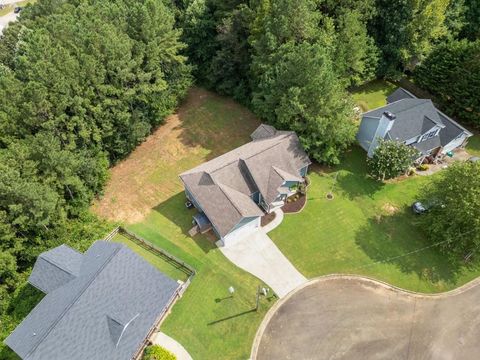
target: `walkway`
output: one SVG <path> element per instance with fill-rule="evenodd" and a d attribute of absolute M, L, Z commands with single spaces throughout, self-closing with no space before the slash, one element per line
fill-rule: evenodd
<path fill-rule="evenodd" d="M 160 346 L 168 350 L 174 354 L 178 360 L 192 360 L 192 358 L 182 345 L 172 338 L 161 332 L 157 332 L 159 333 L 154 334 L 152 339 L 152 343 Z"/>
<path fill-rule="evenodd" d="M 307 281 L 307 280 L 290 262 L 282 253 L 268 236 L 263 228 L 255 233 L 237 241 L 231 245 L 220 247 L 220 249 L 225 256 L 236 265 L 259 278 L 272 288 L 281 299 L 291 291 Z M 270 224 L 276 222 L 277 217 L 281 223 L 280 216 L 284 217 L 282 213 L 276 216 L 274 221 L 266 226 L 270 228 L 278 226 L 279 222 L 269 227 Z"/>
<path fill-rule="evenodd" d="M 269 312 L 258 331 L 251 357 L 258 360 L 269 359 L 398 359 L 467 360 L 479 358 L 478 340 L 480 336 L 480 278 L 458 289 L 438 295 L 427 295 L 408 292 L 374 280 L 357 276 L 335 275 L 318 278 L 280 300 Z"/>

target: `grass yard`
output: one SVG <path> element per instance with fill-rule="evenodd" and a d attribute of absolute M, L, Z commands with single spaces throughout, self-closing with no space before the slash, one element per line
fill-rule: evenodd
<path fill-rule="evenodd" d="M 386 97 L 395 90 L 397 86 L 389 82 L 382 80 L 374 80 L 356 88 L 351 91 L 352 96 L 357 104 L 362 110 L 364 112 L 386 105 Z"/>
<path fill-rule="evenodd" d="M 305 276 L 312 277 L 333 273 L 348 273 L 368 275 L 406 289 L 428 293 L 448 290 L 456 287 L 480 275 L 480 267 L 455 269 L 451 266 L 435 248 L 431 248 L 405 256 L 404 255 L 429 245 L 416 222 L 416 216 L 411 213 L 409 206 L 414 201 L 430 178 L 419 176 L 383 185 L 366 177 L 365 154 L 360 148 L 353 148 L 341 165 L 329 172 L 312 169 L 310 176 L 312 183 L 308 189 L 308 201 L 305 209 L 300 214 L 286 215 L 282 224 L 270 234 L 272 238 L 282 251 Z M 334 200 L 326 200 L 326 194 L 333 188 Z"/>
<path fill-rule="evenodd" d="M 475 133 L 475 135 L 469 139 L 466 149 L 470 155 L 471 154 L 473 156 L 480 156 L 480 135 L 479 133 Z"/>
<path fill-rule="evenodd" d="M 13 11 L 14 11 L 14 8 L 19 6 L 22 7 L 26 6 L 28 4 L 32 4 L 36 2 L 38 0 L 24 0 L 22 1 L 18 1 L 18 2 L 13 4 L 9 4 L 5 5 L 1 10 L 0 8 L 0 16 L 3 16 L 8 14 Z"/>
<path fill-rule="evenodd" d="M 178 174 L 213 157 L 217 156 L 248 141 L 250 134 L 260 123 L 249 111 L 232 101 L 194 87 L 176 115 L 171 117 L 124 161 L 112 169 L 110 182 L 107 186 L 103 199 L 94 205 L 94 211 L 108 219 L 123 222 L 131 231 L 164 249 L 194 267 L 197 273 L 183 297 L 177 302 L 162 326 L 163 331 L 177 340 L 188 350 L 194 359 L 248 359 L 255 333 L 266 312 L 276 299 L 262 299 L 259 311 L 254 312 L 256 289 L 260 281 L 237 267 L 224 257 L 211 240 L 204 236 L 189 237 L 187 232 L 191 227 L 192 210 L 187 210 L 184 205 L 185 198 Z M 228 291 L 230 285 L 236 289 L 232 298 Z"/>
<path fill-rule="evenodd" d="M 133 251 L 142 257 L 159 270 L 170 277 L 175 280 L 180 280 L 184 282 L 188 279 L 188 274 L 179 266 L 159 256 L 147 248 L 144 247 L 120 233 L 117 233 L 111 241 L 121 243 L 129 247 Z"/>

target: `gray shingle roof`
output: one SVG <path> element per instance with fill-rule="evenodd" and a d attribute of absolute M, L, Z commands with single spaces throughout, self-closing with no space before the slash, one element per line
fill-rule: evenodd
<path fill-rule="evenodd" d="M 117 360 L 130 359 L 135 353 L 178 287 L 177 283 L 163 274 L 129 249 L 123 245 L 109 242 L 97 241 L 85 252 L 78 275 L 62 286 L 48 293 L 5 341 L 21 358 L 31 360 L 56 359 L 82 360 L 86 359 L 97 360 Z"/>
<path fill-rule="evenodd" d="M 402 88 L 397 88 L 387 99 L 388 105 L 375 109 L 364 114 L 364 116 L 379 118 L 386 110 L 396 115 L 396 119 L 392 128 L 388 134 L 388 138 L 401 141 L 405 141 L 425 133 L 430 129 L 437 125 L 441 128 L 439 135 L 422 143 L 414 144 L 417 149 L 423 153 L 436 147 L 447 145 L 460 134 L 465 133 L 468 137 L 473 134 L 457 123 L 435 107 L 431 100 L 427 99 L 418 99 L 413 94 Z"/>
<path fill-rule="evenodd" d="M 83 258 L 83 255 L 65 245 L 61 245 L 49 251 L 42 253 L 37 260 L 29 278 L 29 282 L 44 293 L 48 293 L 65 284 L 74 278 L 79 274 Z"/>
<path fill-rule="evenodd" d="M 278 193 L 278 189 L 285 180 L 284 177 L 291 177 L 291 180 L 301 179 L 298 171 L 311 163 L 302 147 L 296 134 L 288 131 L 278 131 L 269 125 L 261 125 L 252 135 L 253 141 L 209 161 L 181 174 L 180 177 L 188 190 L 192 194 L 221 236 L 228 234 L 233 227 L 243 218 L 263 215 L 263 212 L 250 197 L 254 192 L 259 191 L 267 202 L 271 202 Z"/>

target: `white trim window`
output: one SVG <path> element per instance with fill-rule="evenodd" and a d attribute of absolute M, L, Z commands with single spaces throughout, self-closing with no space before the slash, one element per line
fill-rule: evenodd
<path fill-rule="evenodd" d="M 425 141 L 434 137 L 438 134 L 439 130 L 438 128 L 427 133 L 420 137 L 420 140 L 419 138 L 418 143 Z"/>

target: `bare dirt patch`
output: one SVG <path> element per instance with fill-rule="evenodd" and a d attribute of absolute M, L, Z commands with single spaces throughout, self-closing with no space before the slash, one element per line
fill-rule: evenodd
<path fill-rule="evenodd" d="M 131 153 L 129 157 L 119 163 L 110 170 L 110 178 L 104 191 L 104 196 L 93 204 L 92 209 L 98 215 L 109 220 L 130 223 L 140 222 L 156 206 L 183 190 L 182 185 L 178 177 L 179 174 L 207 160 L 230 150 L 248 141 L 250 134 L 260 123 L 251 112 L 233 101 L 199 88 L 192 88 L 176 114 L 169 116 L 161 126 Z"/>
<path fill-rule="evenodd" d="M 391 215 L 395 214 L 399 209 L 399 208 L 390 203 L 384 203 L 386 204 L 382 205 L 382 209 L 386 214 Z"/>

